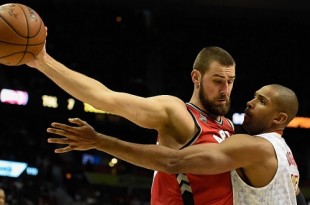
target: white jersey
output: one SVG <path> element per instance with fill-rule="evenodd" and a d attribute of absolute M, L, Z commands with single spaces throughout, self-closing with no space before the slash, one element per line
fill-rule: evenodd
<path fill-rule="evenodd" d="M 243 181 L 239 176 L 235 170 L 231 172 L 231 176 L 233 188 L 233 197 L 235 205 L 296 205 L 297 203 L 295 194 L 297 190 L 299 181 L 299 173 L 298 168 L 290 148 L 288 146 L 285 141 L 281 136 L 281 135 L 275 132 L 271 132 L 273 133 L 268 133 L 257 135 L 258 137 L 262 137 L 266 139 L 271 142 L 275 150 L 277 156 L 278 162 L 278 167 L 275 175 L 271 182 L 267 185 L 263 187 L 257 188 L 250 186 Z"/>

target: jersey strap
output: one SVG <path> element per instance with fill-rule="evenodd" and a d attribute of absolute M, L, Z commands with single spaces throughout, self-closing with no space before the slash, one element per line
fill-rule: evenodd
<path fill-rule="evenodd" d="M 190 185 L 188 178 L 186 175 L 181 173 L 176 175 L 178 183 L 179 183 L 180 188 L 183 201 L 184 205 L 194 205 L 194 199 L 191 186 Z"/>

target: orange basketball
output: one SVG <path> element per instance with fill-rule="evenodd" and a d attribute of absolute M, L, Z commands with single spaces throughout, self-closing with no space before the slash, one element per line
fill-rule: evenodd
<path fill-rule="evenodd" d="M 11 66 L 16 66 L 24 64 L 33 59 L 43 48 L 45 43 L 46 37 L 46 29 L 44 23 L 41 18 L 34 10 L 29 7 L 22 4 L 12 3 L 0 5 L 0 64 Z"/>

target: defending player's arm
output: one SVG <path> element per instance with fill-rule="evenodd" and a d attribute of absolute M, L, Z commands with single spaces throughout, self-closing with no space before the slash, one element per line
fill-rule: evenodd
<path fill-rule="evenodd" d="M 145 157 L 149 158 L 149 163 L 151 167 L 148 168 L 170 173 L 178 173 L 209 174 L 217 174 L 233 170 L 241 167 L 245 168 L 264 160 L 270 155 L 269 151 L 270 149 L 265 146 L 273 146 L 269 143 L 267 143 L 263 140 L 244 134 L 237 134 L 239 135 L 234 135 L 219 144 L 215 143 L 200 144 L 187 147 L 181 150 L 171 150 L 164 147 L 152 146 L 141 148 L 133 144 L 125 145 L 120 145 L 125 142 L 119 141 L 117 142 L 117 146 L 128 146 L 129 151 L 135 152 L 136 149 L 140 150 L 142 156 L 134 159 L 138 164 L 141 158 Z"/>
<path fill-rule="evenodd" d="M 225 140 L 220 144 L 214 143 L 201 144 L 187 147 L 177 153 L 177 156 L 173 162 L 174 163 L 169 163 L 170 167 L 167 166 L 164 171 L 172 173 L 182 173 L 205 174 L 216 174 L 234 170 L 241 167 L 246 168 L 263 161 L 272 154 L 273 149 L 271 144 L 262 139 L 245 134 L 238 134 L 230 137 Z M 169 156 L 165 156 L 168 158 L 165 160 L 169 160 Z"/>
<path fill-rule="evenodd" d="M 63 148 L 55 149 L 55 153 L 63 153 L 74 150 L 79 150 L 96 149 L 105 152 L 135 165 L 146 168 L 171 173 L 183 173 L 206 174 L 212 174 L 230 171 L 239 167 L 248 166 L 255 162 L 265 158 L 264 154 L 256 155 L 258 149 L 265 150 L 265 143 L 260 144 L 252 140 L 253 137 L 245 135 L 236 135 L 229 138 L 220 144 L 205 144 L 190 146 L 181 150 L 175 150 L 163 146 L 153 145 L 144 145 L 127 142 L 98 133 L 89 125 L 85 121 L 75 118 L 69 121 L 79 126 L 72 126 L 59 123 L 53 123 L 52 128 L 48 128 L 48 132 L 62 136 L 66 138 L 50 138 L 49 143 L 64 144 L 69 145 Z"/>
<path fill-rule="evenodd" d="M 77 118 L 73 118 L 68 120 L 78 126 L 73 126 L 61 123 L 54 122 L 51 127 L 47 129 L 47 132 L 58 135 L 65 138 L 49 138 L 47 142 L 56 144 L 67 145 L 66 147 L 60 148 L 55 149 L 55 153 L 64 153 L 69 152 L 74 150 L 79 151 L 83 151 L 91 149 L 96 149 L 107 153 L 136 165 L 146 168 L 156 170 L 160 170 L 164 167 L 163 171 L 167 167 L 166 163 L 170 160 L 162 160 L 162 157 L 169 156 L 174 159 L 174 157 L 178 157 L 178 151 L 163 146 L 155 145 L 144 145 L 132 143 L 120 140 L 116 138 L 112 137 L 96 132 L 94 128 L 89 125 L 88 123 Z"/>

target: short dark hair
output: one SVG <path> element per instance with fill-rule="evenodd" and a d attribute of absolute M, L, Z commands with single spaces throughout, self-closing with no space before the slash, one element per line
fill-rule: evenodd
<path fill-rule="evenodd" d="M 203 74 L 209 69 L 211 63 L 215 61 L 219 62 L 220 64 L 229 67 L 227 66 L 231 66 L 235 65 L 235 62 L 232 56 L 225 50 L 219 47 L 213 46 L 209 46 L 211 47 L 206 47 L 201 50 L 198 54 L 195 60 L 193 65 L 193 69 L 195 69 L 199 71 Z"/>

